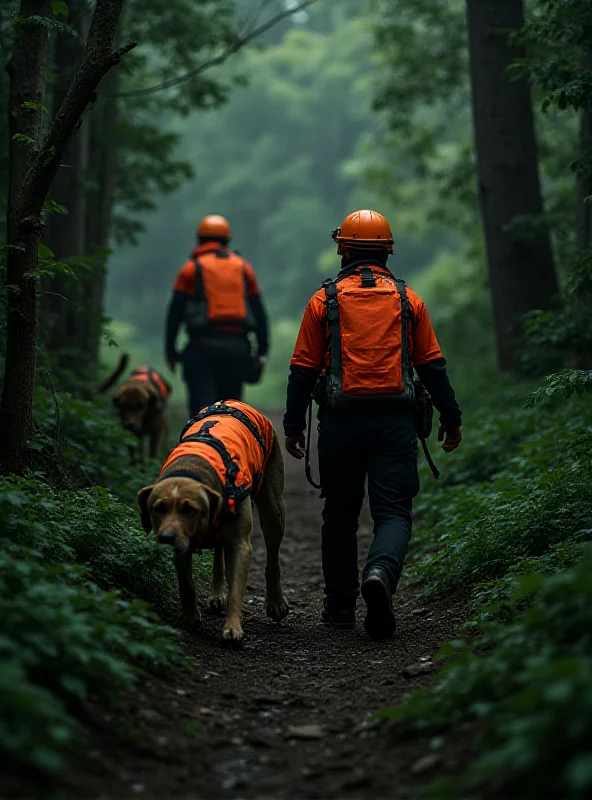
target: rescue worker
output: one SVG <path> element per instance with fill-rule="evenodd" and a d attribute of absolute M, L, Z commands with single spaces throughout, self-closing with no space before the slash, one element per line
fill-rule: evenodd
<path fill-rule="evenodd" d="M 231 236 L 230 224 L 223 216 L 211 214 L 203 218 L 197 229 L 197 245 L 180 271 L 173 286 L 173 296 L 168 311 L 166 327 L 166 359 L 173 372 L 178 361 L 182 362 L 184 380 L 188 388 L 190 416 L 194 416 L 203 408 L 217 401 L 232 399 L 241 401 L 244 382 L 255 383 L 259 381 L 267 359 L 269 343 L 267 317 L 254 271 L 248 262 L 228 247 Z M 181 355 L 176 351 L 176 339 L 182 323 L 186 328 L 190 340 Z M 256 352 L 253 354 L 248 335 L 251 331 L 256 336 Z"/>
<path fill-rule="evenodd" d="M 414 368 L 440 414 L 439 440 L 447 453 L 457 448 L 462 439 L 461 412 L 446 372 L 446 365 L 422 299 L 391 274 L 386 265 L 394 246 L 390 226 L 384 217 L 369 209 L 352 212 L 333 233 L 342 267 L 335 280 L 329 279 L 311 299 L 304 314 L 290 368 L 284 424 L 286 450 L 298 460 L 305 455 L 306 411 L 313 393 L 319 405 L 318 445 L 321 494 L 324 499 L 322 531 L 322 563 L 326 594 L 321 615 L 322 622 L 339 627 L 353 627 L 359 590 L 357 533 L 367 477 L 370 509 L 374 524 L 374 536 L 363 572 L 361 593 L 366 605 L 365 630 L 373 639 L 392 637 L 396 624 L 392 601 L 400 577 L 412 527 L 412 501 L 419 490 L 417 438 L 412 409 L 415 397 Z"/>

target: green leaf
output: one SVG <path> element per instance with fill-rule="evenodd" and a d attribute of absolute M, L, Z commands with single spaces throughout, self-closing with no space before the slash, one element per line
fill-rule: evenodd
<path fill-rule="evenodd" d="M 49 247 L 44 244 L 40 242 L 38 245 L 38 257 L 44 259 L 48 259 L 53 258 L 54 254 Z"/>
<path fill-rule="evenodd" d="M 25 101 L 23 104 L 23 108 L 25 108 L 36 111 L 42 114 L 47 114 L 47 108 L 41 104 L 35 103 L 31 101 Z"/>
<path fill-rule="evenodd" d="M 22 142 L 27 146 L 37 147 L 37 143 L 30 137 L 24 134 L 18 133 L 13 135 L 12 139 L 15 141 Z"/>
<path fill-rule="evenodd" d="M 58 16 L 68 17 L 69 10 L 67 4 L 62 0 L 52 0 L 52 15 L 57 17 Z"/>
<path fill-rule="evenodd" d="M 50 214 L 53 213 L 65 215 L 68 214 L 67 208 L 53 200 L 46 200 L 43 205 L 43 211 Z"/>

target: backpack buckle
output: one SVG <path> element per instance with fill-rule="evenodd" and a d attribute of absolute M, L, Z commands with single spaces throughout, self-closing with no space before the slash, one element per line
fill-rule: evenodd
<path fill-rule="evenodd" d="M 361 281 L 361 286 L 365 288 L 369 288 L 376 287 L 376 281 L 373 273 L 370 267 L 365 266 L 360 269 Z"/>

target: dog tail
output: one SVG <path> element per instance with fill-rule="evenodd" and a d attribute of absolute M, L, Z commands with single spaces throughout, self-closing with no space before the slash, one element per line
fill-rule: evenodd
<path fill-rule="evenodd" d="M 122 353 L 119 360 L 118 364 L 112 373 L 98 386 L 94 390 L 96 394 L 103 394 L 109 390 L 114 385 L 125 370 L 129 361 L 129 355 L 126 353 Z"/>

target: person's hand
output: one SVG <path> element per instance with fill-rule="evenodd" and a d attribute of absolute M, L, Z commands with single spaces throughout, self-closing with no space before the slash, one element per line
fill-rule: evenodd
<path fill-rule="evenodd" d="M 447 453 L 451 452 L 459 446 L 463 437 L 461 428 L 442 425 L 440 425 L 438 436 L 438 441 L 443 442 L 442 449 Z"/>
<path fill-rule="evenodd" d="M 305 448 L 305 438 L 303 433 L 298 435 L 285 437 L 285 447 L 289 454 L 295 458 L 301 460 L 304 456 L 306 451 Z"/>

